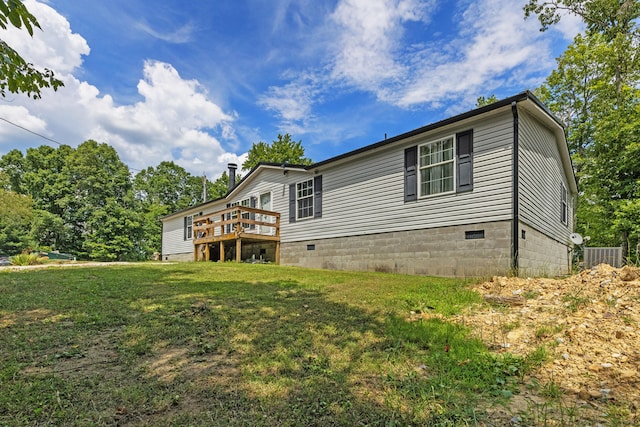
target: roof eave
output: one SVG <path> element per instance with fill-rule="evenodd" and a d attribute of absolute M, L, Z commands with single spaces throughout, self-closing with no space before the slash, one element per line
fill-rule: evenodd
<path fill-rule="evenodd" d="M 542 108 L 546 110 L 553 120 L 559 122 L 530 91 L 525 91 L 518 94 L 491 104 L 483 106 L 449 118 L 403 133 L 340 155 L 322 161 L 309 166 L 306 168 L 317 168 L 351 157 L 395 143 L 439 128 L 499 109 L 510 105 L 514 102 L 518 102 L 530 99 Z"/>

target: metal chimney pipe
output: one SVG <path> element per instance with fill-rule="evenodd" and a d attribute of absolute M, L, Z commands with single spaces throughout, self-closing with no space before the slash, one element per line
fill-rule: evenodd
<path fill-rule="evenodd" d="M 228 165 L 229 175 L 229 191 L 230 191 L 235 187 L 236 183 L 236 176 L 237 164 L 233 163 L 229 163 Z"/>
<path fill-rule="evenodd" d="M 207 181 L 206 174 L 203 174 L 202 178 L 203 188 L 203 198 L 202 202 L 205 203 L 207 200 Z"/>

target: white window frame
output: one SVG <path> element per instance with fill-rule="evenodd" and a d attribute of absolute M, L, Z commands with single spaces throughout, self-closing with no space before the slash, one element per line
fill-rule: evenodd
<path fill-rule="evenodd" d="M 564 184 L 565 183 L 561 183 L 561 196 L 560 200 L 561 206 L 561 220 L 562 224 L 567 225 L 568 225 L 569 208 L 568 201 L 568 192 Z"/>
<path fill-rule="evenodd" d="M 193 233 L 194 215 L 190 215 L 185 217 L 186 219 L 186 240 L 192 240 L 193 238 Z"/>
<path fill-rule="evenodd" d="M 237 210 L 232 210 L 230 214 L 230 219 L 236 219 L 237 217 Z M 232 208 L 240 205 L 240 201 L 236 201 L 229 204 L 229 208 Z"/>
<path fill-rule="evenodd" d="M 456 193 L 457 166 L 456 145 L 456 136 L 454 135 L 444 137 L 429 141 L 418 146 L 418 169 L 417 173 L 419 198 L 427 198 Z M 432 193 L 424 195 L 422 173 L 426 170 L 446 166 L 444 165 L 451 164 L 451 190 Z M 451 142 L 451 158 L 444 160 L 441 159 L 429 164 L 423 165 L 423 160 L 422 149 L 427 146 L 444 143 L 450 140 Z M 444 150 L 439 152 L 444 154 Z"/>
<path fill-rule="evenodd" d="M 241 200 L 230 203 L 229 207 L 238 207 L 236 206 L 250 207 L 250 198 L 246 198 Z M 237 219 L 238 214 L 238 210 L 233 210 L 230 215 L 230 219 L 234 220 Z M 242 215 L 241 219 L 250 219 L 250 213 L 246 212 L 247 213 L 244 212 L 240 215 Z M 244 224 L 243 222 L 242 226 L 246 228 L 249 224 Z M 233 227 L 234 231 L 235 229 L 235 225 Z"/>
<path fill-rule="evenodd" d="M 307 180 L 301 181 L 296 183 L 296 219 L 299 220 L 309 219 L 314 217 L 314 179 L 312 178 Z M 301 216 L 301 211 L 303 210 L 308 211 L 308 215 Z M 301 207 L 301 203 L 306 203 L 304 202 L 308 202 L 308 206 Z M 304 185 L 306 185 L 306 188 L 300 188 Z"/>
<path fill-rule="evenodd" d="M 245 207 L 250 207 L 250 198 L 245 198 L 247 199 L 242 199 L 240 202 L 240 206 Z M 250 212 L 242 212 L 241 214 L 241 218 L 243 219 L 247 219 L 247 220 L 251 219 L 251 215 Z M 250 224 L 246 223 L 242 223 L 242 228 L 246 229 L 250 228 Z"/>

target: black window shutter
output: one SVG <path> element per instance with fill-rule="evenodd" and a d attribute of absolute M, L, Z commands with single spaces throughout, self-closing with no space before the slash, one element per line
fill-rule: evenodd
<path fill-rule="evenodd" d="M 289 222 L 292 223 L 296 221 L 296 184 L 290 184 L 289 189 Z"/>
<path fill-rule="evenodd" d="M 183 220 L 184 220 L 183 231 L 183 238 L 186 242 L 187 238 L 187 217 L 184 217 Z"/>
<path fill-rule="evenodd" d="M 405 149 L 404 160 L 404 202 L 417 200 L 417 189 L 418 185 L 417 180 L 417 146 L 413 146 Z"/>
<path fill-rule="evenodd" d="M 564 188 L 562 184 L 561 185 L 561 213 L 560 218 L 562 223 L 566 222 L 565 221 L 565 209 L 564 192 Z"/>
<path fill-rule="evenodd" d="M 314 193 L 314 218 L 318 218 L 322 217 L 322 175 L 314 177 L 314 185 L 313 189 Z"/>
<path fill-rule="evenodd" d="M 564 189 L 562 183 L 560 187 L 561 191 L 561 201 L 560 208 L 561 206 L 560 218 L 562 223 L 564 223 L 564 199 L 563 201 L 564 195 Z"/>
<path fill-rule="evenodd" d="M 473 131 L 471 130 L 470 130 L 456 134 L 457 170 L 457 192 L 471 191 L 473 188 Z"/>
<path fill-rule="evenodd" d="M 226 233 L 229 234 L 231 231 L 231 224 L 227 224 L 225 228 L 226 229 Z M 226 220 L 230 220 L 231 218 L 231 214 L 229 211 L 226 215 Z M 228 208 L 232 205 L 229 203 L 227 203 L 226 207 Z"/>

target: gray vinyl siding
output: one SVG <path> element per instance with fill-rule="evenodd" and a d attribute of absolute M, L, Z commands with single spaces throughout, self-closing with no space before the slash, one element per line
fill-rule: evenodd
<path fill-rule="evenodd" d="M 520 115 L 520 157 L 519 166 L 520 188 L 520 220 L 548 236 L 561 243 L 567 243 L 569 235 L 573 229 L 573 209 L 572 196 L 560 157 L 559 150 L 555 136 L 551 131 L 531 115 L 521 110 Z M 561 189 L 563 185 L 567 190 L 568 217 L 566 226 L 561 220 Z"/>
<path fill-rule="evenodd" d="M 449 127 L 445 130 L 436 130 L 407 142 L 367 152 L 365 156 L 319 171 L 323 176 L 323 218 L 303 220 L 293 224 L 283 221 L 281 240 L 285 242 L 391 232 L 413 229 L 421 229 L 507 220 L 511 218 L 512 160 L 513 123 L 511 113 L 508 109 L 494 116 Z M 473 191 L 423 198 L 410 202 L 404 202 L 404 150 L 408 147 L 451 135 L 472 128 L 474 133 Z"/>
<path fill-rule="evenodd" d="M 281 213 L 281 233 L 286 232 L 288 220 L 288 184 L 313 177 L 313 172 L 303 172 L 296 170 L 288 170 L 286 176 L 280 168 L 263 168 L 257 172 L 251 181 L 243 185 L 241 189 L 233 193 L 228 199 L 209 203 L 168 217 L 163 220 L 163 231 L 162 254 L 181 254 L 193 252 L 193 240 L 184 240 L 184 216 L 201 213 L 206 214 L 225 209 L 228 203 L 234 203 L 250 197 L 259 197 L 260 194 L 271 193 L 272 210 Z M 307 219 L 300 222 L 305 223 Z"/>
<path fill-rule="evenodd" d="M 193 245 L 191 240 L 184 240 L 184 216 L 188 215 L 185 212 L 185 215 L 169 219 L 170 220 L 163 221 L 162 255 L 182 253 L 193 252 Z"/>
<path fill-rule="evenodd" d="M 184 217 L 187 216 L 201 213 L 206 214 L 210 213 L 226 208 L 225 202 L 216 202 L 210 204 L 196 207 L 192 209 L 181 212 L 175 216 L 168 218 L 163 221 L 162 251 L 162 255 L 193 253 L 194 248 L 192 239 L 184 240 Z"/>
<path fill-rule="evenodd" d="M 193 241 L 184 239 L 184 216 L 200 213 L 206 214 L 224 209 L 228 204 L 271 193 L 271 210 L 280 212 L 281 261 L 286 264 L 316 267 L 404 272 L 420 274 L 457 275 L 477 274 L 479 266 L 491 265 L 490 271 L 507 271 L 510 267 L 513 223 L 514 119 L 510 104 L 502 103 L 494 108 L 415 130 L 391 139 L 312 165 L 309 169 L 263 165 L 250 173 L 226 199 L 202 205 L 163 218 L 163 255 L 177 259 L 193 259 Z M 518 258 L 520 271 L 526 274 L 558 274 L 566 271 L 571 261 L 565 247 L 573 227 L 573 200 L 577 191 L 566 148 L 560 125 L 533 101 L 518 102 L 519 156 L 518 160 L 519 208 Z M 405 188 L 406 175 L 411 178 L 413 169 L 405 165 L 405 150 L 469 130 L 473 131 L 472 190 L 413 199 L 414 185 Z M 322 216 L 290 220 L 290 189 L 303 180 L 321 181 L 322 185 Z M 567 224 L 561 221 L 561 188 L 567 188 Z M 465 240 L 465 232 L 484 230 L 485 240 Z M 476 266 L 469 264 L 469 257 L 480 261 Z M 314 245 L 314 251 L 307 251 L 307 245 Z"/>
<path fill-rule="evenodd" d="M 286 176 L 281 169 L 265 168 L 256 173 L 258 174 L 239 191 L 233 194 L 229 201 L 230 203 L 251 197 L 259 197 L 260 194 L 271 193 L 271 197 L 272 211 L 281 213 L 281 230 L 284 230 L 289 218 L 288 214 L 289 210 L 289 185 L 300 181 L 307 180 L 313 177 L 313 172 L 303 172 L 296 170 L 288 170 Z M 308 220 L 300 220 L 303 222 Z"/>

